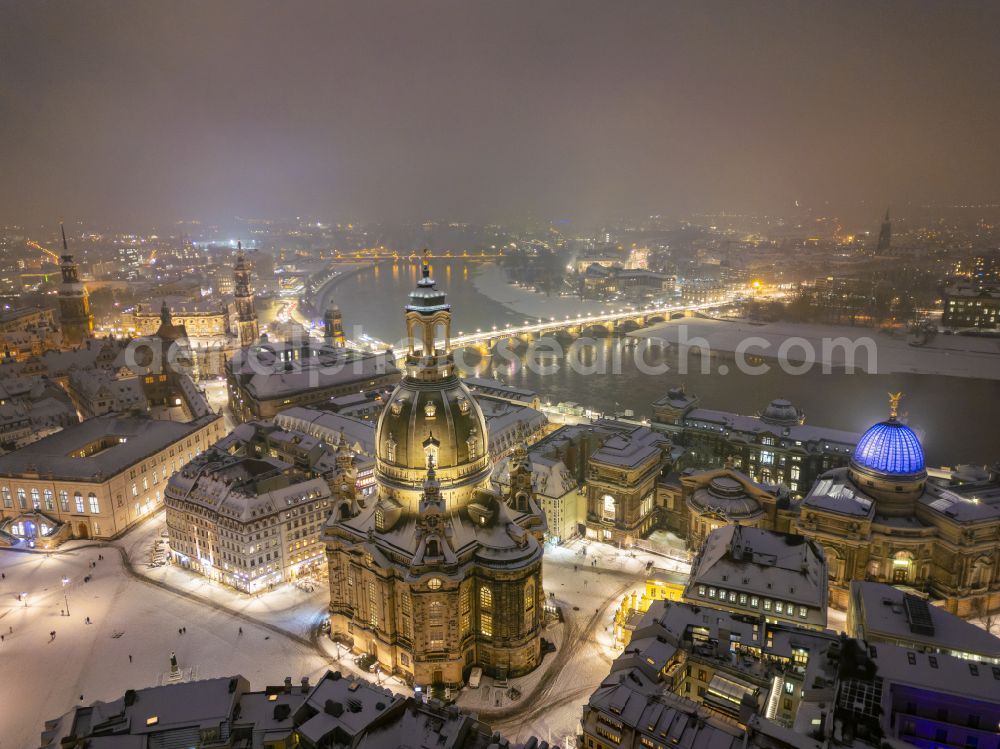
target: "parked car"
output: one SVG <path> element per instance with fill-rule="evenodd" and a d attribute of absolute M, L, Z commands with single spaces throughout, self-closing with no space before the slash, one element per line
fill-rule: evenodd
<path fill-rule="evenodd" d="M 476 666 L 471 670 L 468 682 L 469 688 L 479 688 L 483 672 L 481 667 Z"/>

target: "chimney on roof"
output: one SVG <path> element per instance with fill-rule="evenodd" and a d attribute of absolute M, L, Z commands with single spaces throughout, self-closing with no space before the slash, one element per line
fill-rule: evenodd
<path fill-rule="evenodd" d="M 284 680 L 284 693 L 290 693 L 292 688 L 292 680 L 290 676 L 286 676 Z"/>
<path fill-rule="evenodd" d="M 302 694 L 307 694 L 309 690 L 309 676 L 303 676 L 300 681 Z"/>

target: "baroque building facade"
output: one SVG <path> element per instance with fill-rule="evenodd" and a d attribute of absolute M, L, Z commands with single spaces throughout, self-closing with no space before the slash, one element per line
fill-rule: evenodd
<path fill-rule="evenodd" d="M 450 343 L 450 304 L 436 287 L 425 259 L 423 274 L 406 307 L 407 350 L 405 375 L 381 412 L 376 431 L 376 495 L 363 500 L 348 492 L 335 503 L 325 531 L 329 569 L 331 636 L 377 659 L 380 668 L 418 685 L 459 685 L 475 665 L 492 675 L 520 675 L 539 664 L 544 602 L 542 586 L 542 537 L 546 523 L 532 492 L 530 466 L 524 449 L 518 451 L 510 488 L 504 495 L 490 489 L 491 464 L 484 415 L 476 400 L 456 375 Z"/>
<path fill-rule="evenodd" d="M 786 484 L 793 496 L 801 497 L 809 490 L 818 475 L 827 470 L 847 465 L 861 434 L 806 424 L 803 411 L 786 399 L 775 399 L 755 416 L 702 408 L 698 396 L 685 392 L 683 386 L 675 386 L 653 404 L 653 428 L 666 433 L 676 445 L 685 447 L 678 457 L 676 469 L 692 468 L 703 469 L 717 467 L 725 462 L 760 483 Z"/>
<path fill-rule="evenodd" d="M 929 479 L 921 445 L 914 431 L 897 418 L 898 393 L 893 397 L 890 418 L 871 427 L 861 438 L 848 466 L 823 474 L 800 505 L 795 530 L 824 544 L 829 567 L 831 602 L 839 608 L 848 608 L 851 580 L 870 580 L 908 587 L 941 602 L 945 610 L 967 618 L 1000 608 L 1000 501 L 994 496 L 981 499 Z"/>

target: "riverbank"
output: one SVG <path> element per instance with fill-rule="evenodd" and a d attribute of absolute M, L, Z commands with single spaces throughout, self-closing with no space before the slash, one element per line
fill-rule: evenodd
<path fill-rule="evenodd" d="M 684 318 L 663 323 L 629 334 L 638 339 L 659 339 L 671 345 L 697 346 L 696 338 L 705 341 L 712 352 L 730 358 L 740 350 L 749 358 L 777 361 L 786 360 L 793 367 L 808 359 L 831 371 L 849 371 L 852 363 L 855 371 L 870 374 L 915 374 L 996 380 L 1000 380 L 1000 339 L 978 338 L 939 334 L 925 346 L 910 346 L 905 334 L 889 334 L 871 328 L 779 322 L 765 323 L 698 318 Z"/>
<path fill-rule="evenodd" d="M 322 314 L 329 304 L 329 297 L 338 285 L 347 280 L 372 269 L 381 263 L 392 262 L 387 260 L 359 263 L 347 263 L 337 266 L 338 274 L 329 280 L 320 287 L 313 296 L 316 301 L 316 310 L 318 314 Z"/>
<path fill-rule="evenodd" d="M 498 264 L 490 263 L 478 267 L 470 280 L 476 291 L 509 309 L 528 318 L 559 318 L 584 314 L 593 314 L 625 306 L 572 297 L 548 296 L 508 283 L 505 272 Z"/>

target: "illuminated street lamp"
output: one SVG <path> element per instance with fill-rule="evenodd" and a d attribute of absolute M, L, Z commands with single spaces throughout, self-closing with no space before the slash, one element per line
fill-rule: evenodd
<path fill-rule="evenodd" d="M 20 597 L 24 604 L 24 608 L 28 606 L 27 598 L 28 600 L 28 593 L 26 592 L 22 592 Z"/>
<path fill-rule="evenodd" d="M 70 611 L 68 603 L 68 595 L 67 586 L 69 582 L 69 578 L 65 576 L 62 579 L 66 616 L 70 616 Z"/>

